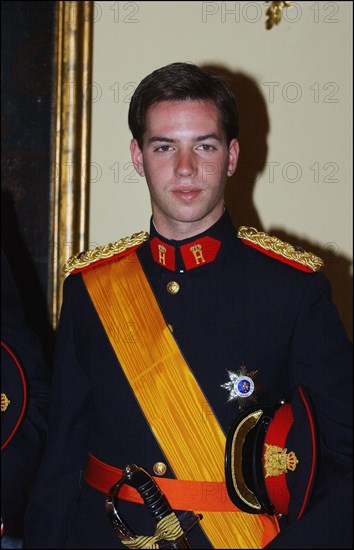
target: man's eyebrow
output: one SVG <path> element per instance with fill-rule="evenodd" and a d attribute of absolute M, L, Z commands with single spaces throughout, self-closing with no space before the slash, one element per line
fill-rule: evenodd
<path fill-rule="evenodd" d="M 222 141 L 222 139 L 218 134 L 214 133 L 209 134 L 197 136 L 192 140 L 196 142 L 204 141 L 210 139 L 214 139 L 218 141 Z M 177 140 L 162 136 L 152 136 L 152 137 L 148 139 L 148 143 L 161 142 L 171 143 L 175 143 L 179 141 Z"/>
<path fill-rule="evenodd" d="M 160 142 L 175 143 L 176 141 L 176 140 L 162 136 L 152 136 L 152 137 L 148 139 L 148 143 Z"/>
<path fill-rule="evenodd" d="M 220 141 L 222 141 L 222 139 L 218 134 L 214 133 L 211 133 L 209 134 L 198 136 L 195 138 L 195 141 L 204 141 L 210 139 L 214 139 Z"/>

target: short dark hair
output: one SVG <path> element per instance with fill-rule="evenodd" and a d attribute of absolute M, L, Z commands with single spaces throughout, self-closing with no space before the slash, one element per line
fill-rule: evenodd
<path fill-rule="evenodd" d="M 143 138 L 146 128 L 146 116 L 148 108 L 152 105 L 164 101 L 180 101 L 197 100 L 214 102 L 220 111 L 222 123 L 228 144 L 233 138 L 237 138 L 239 130 L 238 112 L 235 98 L 225 79 L 215 72 L 203 70 L 194 64 L 181 62 L 175 62 L 154 71 L 143 79 L 135 90 L 130 102 L 128 117 L 129 127 L 141 150 L 143 146 Z"/>

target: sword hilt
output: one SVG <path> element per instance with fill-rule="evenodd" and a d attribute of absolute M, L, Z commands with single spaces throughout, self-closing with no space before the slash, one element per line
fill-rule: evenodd
<path fill-rule="evenodd" d="M 135 488 L 144 500 L 144 504 L 147 506 L 156 522 L 156 523 L 170 514 L 172 510 L 166 498 L 150 475 L 142 468 L 134 464 L 125 467 L 125 471 L 126 479 L 125 483 Z"/>
<path fill-rule="evenodd" d="M 119 491 L 122 485 L 126 484 L 134 488 L 138 491 L 151 514 L 157 524 L 163 520 L 173 518 L 173 527 L 168 540 L 160 539 L 159 548 L 182 549 L 187 549 L 191 548 L 185 533 L 195 526 L 200 521 L 201 516 L 187 511 L 182 522 L 178 520 L 170 506 L 167 499 L 160 489 L 156 482 L 148 472 L 135 464 L 130 464 L 124 469 L 122 478 L 111 488 L 106 498 L 106 510 L 119 537 L 129 545 L 129 541 L 136 541 L 140 537 L 136 535 L 126 523 L 115 505 L 115 501 L 119 495 Z M 174 531 L 176 528 L 176 535 L 174 538 Z"/>

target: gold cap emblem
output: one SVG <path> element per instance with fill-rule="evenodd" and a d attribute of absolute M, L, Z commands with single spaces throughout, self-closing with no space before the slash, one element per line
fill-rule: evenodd
<path fill-rule="evenodd" d="M 264 454 L 265 464 L 264 466 L 265 470 L 265 477 L 276 476 L 280 475 L 289 471 L 294 471 L 299 461 L 293 451 L 287 453 L 287 449 L 272 445 L 265 444 L 266 449 Z"/>

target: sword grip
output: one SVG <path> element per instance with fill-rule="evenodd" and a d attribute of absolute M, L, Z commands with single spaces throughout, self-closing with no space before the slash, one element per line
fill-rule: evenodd
<path fill-rule="evenodd" d="M 173 512 L 165 496 L 161 491 L 151 476 L 142 468 L 135 464 L 131 464 L 125 468 L 125 483 L 135 488 L 139 492 L 156 523 L 157 523 L 171 513 Z M 185 535 L 177 540 L 171 542 L 164 548 L 177 549 L 192 549 Z"/>
<path fill-rule="evenodd" d="M 172 510 L 168 503 L 166 498 L 150 475 L 142 468 L 134 464 L 127 466 L 125 471 L 126 475 L 126 483 L 136 489 L 143 499 L 145 504 L 148 508 L 156 522 L 156 523 L 170 514 Z"/>

